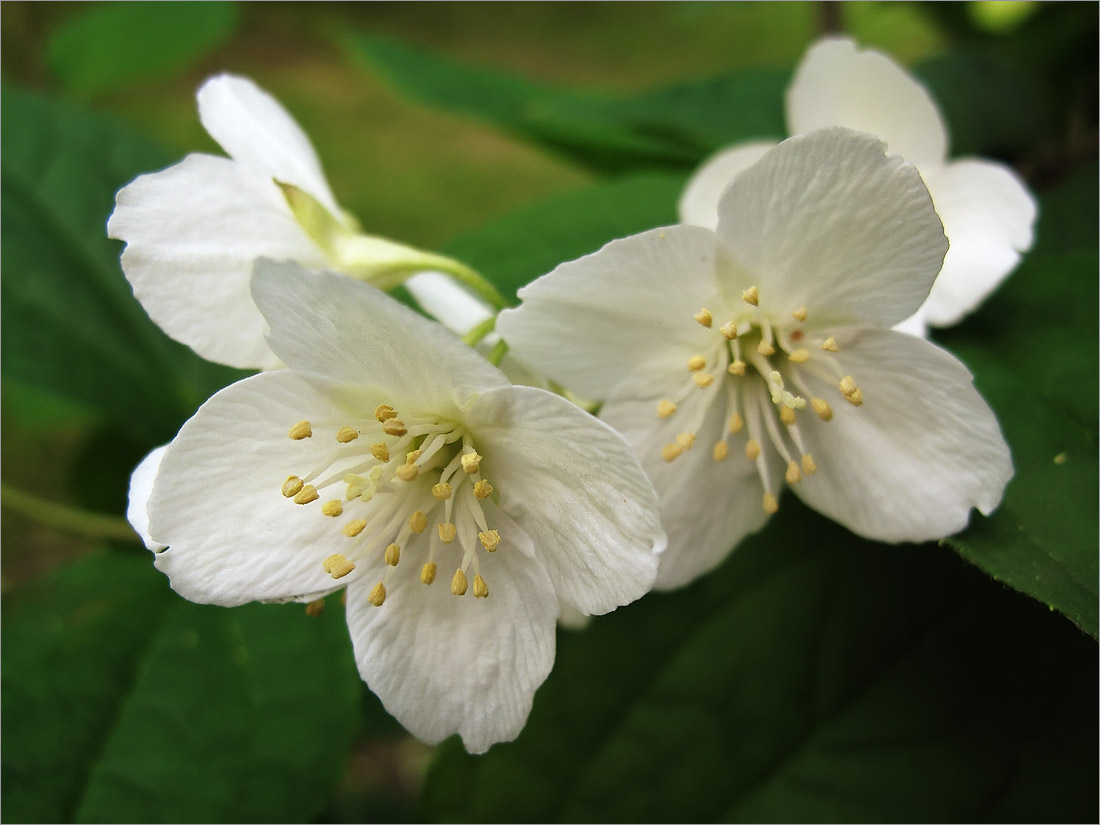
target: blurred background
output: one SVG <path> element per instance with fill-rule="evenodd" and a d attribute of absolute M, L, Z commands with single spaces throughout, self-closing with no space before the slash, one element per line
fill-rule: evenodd
<path fill-rule="evenodd" d="M 89 4 L 4 2 L 0 35 L 3 88 L 3 383 L 2 400 L 3 776 L 5 821 L 355 821 L 429 819 L 1088 819 L 1097 816 L 1095 598 L 1097 5 L 1093 3 L 653 3 Z M 596 621 L 586 634 L 561 633 L 559 662 L 520 741 L 471 760 L 454 741 L 434 750 L 411 740 L 357 680 L 337 600 L 314 620 L 297 605 L 225 611 L 185 605 L 170 592 L 123 520 L 129 472 L 148 450 L 165 441 L 211 392 L 237 377 L 166 339 L 132 299 L 104 229 L 115 191 L 139 173 L 163 168 L 193 151 L 222 153 L 199 125 L 193 93 L 207 76 L 224 71 L 246 74 L 277 97 L 311 136 L 337 198 L 370 232 L 469 259 L 507 291 L 617 236 L 674 221 L 677 188 L 702 158 L 734 139 L 783 136 L 782 91 L 805 47 L 824 32 L 844 32 L 913 68 L 939 101 L 952 132 L 952 155 L 977 153 L 1013 164 L 1046 205 L 1034 254 L 1049 262 L 1024 289 L 944 338 L 988 385 L 979 365 L 997 358 L 994 343 L 1053 323 L 1063 331 L 1023 346 L 1041 365 L 1053 360 L 1052 395 L 1081 434 L 1079 475 L 1049 517 L 1056 540 L 1074 548 L 1074 604 L 1092 602 L 1092 619 L 1075 614 L 1059 593 L 1031 601 L 1010 574 L 996 584 L 945 547 L 885 548 L 865 543 L 791 503 L 789 520 L 751 541 L 706 583 Z M 991 396 L 1021 466 L 1015 435 L 1049 426 L 1039 414 L 1010 425 Z M 1068 270 L 1080 276 L 1071 295 L 1030 298 L 1063 287 Z M 644 670 L 654 659 L 680 663 L 661 673 Z M 608 677 L 607 656 L 622 656 L 623 667 Z"/>

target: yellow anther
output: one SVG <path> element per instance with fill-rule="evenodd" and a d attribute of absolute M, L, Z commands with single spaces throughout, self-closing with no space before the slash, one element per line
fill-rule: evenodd
<path fill-rule="evenodd" d="M 403 481 L 409 482 L 415 479 L 419 473 L 419 468 L 413 464 L 406 464 L 399 466 L 395 473 L 396 476 Z"/>
<path fill-rule="evenodd" d="M 402 436 L 407 433 L 407 429 L 403 422 L 396 418 L 390 418 L 384 422 L 382 426 L 385 433 L 392 436 Z"/>
<path fill-rule="evenodd" d="M 360 433 L 355 429 L 349 426 L 343 426 L 338 431 L 336 437 L 338 442 L 343 443 L 348 443 L 358 438 Z"/>
<path fill-rule="evenodd" d="M 686 432 L 685 433 L 681 433 L 676 436 L 676 443 L 685 450 L 690 449 L 693 445 L 695 441 L 695 434 Z"/>
<path fill-rule="evenodd" d="M 749 439 L 746 444 L 745 451 L 746 457 L 750 460 L 754 461 L 759 457 L 761 450 L 759 443 L 754 439 Z"/>
<path fill-rule="evenodd" d="M 682 455 L 683 449 L 679 444 L 673 443 L 665 444 L 661 449 L 661 456 L 666 462 L 670 462 Z"/>
<path fill-rule="evenodd" d="M 838 352 L 839 348 L 834 337 L 830 336 L 821 344 L 821 350 L 832 352 Z"/>
<path fill-rule="evenodd" d="M 441 482 L 434 485 L 431 489 L 431 491 L 434 497 L 439 500 L 446 500 L 450 498 L 452 493 L 451 485 L 445 482 Z"/>
<path fill-rule="evenodd" d="M 466 593 L 468 585 L 467 578 L 461 569 L 457 569 L 453 577 L 450 587 L 452 595 L 461 596 Z"/>
<path fill-rule="evenodd" d="M 814 412 L 824 421 L 827 422 L 831 420 L 833 415 L 830 405 L 823 399 L 814 396 L 810 402 Z"/>
<path fill-rule="evenodd" d="M 310 421 L 306 420 L 302 420 L 295 424 L 288 432 L 289 438 L 296 440 L 308 438 L 312 436 L 312 430 Z"/>
<path fill-rule="evenodd" d="M 482 458 L 476 451 L 471 451 L 463 454 L 461 458 L 461 464 L 464 471 L 468 474 L 476 473 L 479 469 Z"/>
<path fill-rule="evenodd" d="M 709 373 L 696 372 L 692 377 L 695 384 L 701 389 L 708 387 L 714 382 L 714 376 Z"/>
<path fill-rule="evenodd" d="M 362 533 L 368 522 L 364 519 L 357 519 L 346 524 L 342 530 L 345 536 L 352 538 L 357 536 Z"/>
<path fill-rule="evenodd" d="M 388 447 L 385 443 L 381 442 L 370 445 L 370 451 L 373 457 L 386 464 L 390 459 Z"/>
<path fill-rule="evenodd" d="M 494 530 L 486 530 L 478 533 L 478 537 L 487 552 L 494 552 L 497 548 L 500 542 L 500 536 L 498 531 Z"/>
<path fill-rule="evenodd" d="M 306 606 L 305 611 L 307 615 L 314 618 L 320 615 L 323 610 L 325 604 L 324 599 L 318 599 L 308 603 Z"/>
<path fill-rule="evenodd" d="M 803 364 L 809 361 L 810 354 L 808 348 L 799 348 L 789 354 L 789 360 L 797 364 Z"/>
<path fill-rule="evenodd" d="M 420 579 L 423 584 L 428 585 L 432 584 L 435 579 L 437 571 L 437 565 L 433 562 L 428 562 L 423 565 L 420 574 Z"/>
<path fill-rule="evenodd" d="M 281 489 L 283 495 L 289 498 L 295 496 L 302 488 L 305 485 L 301 478 L 291 475 L 284 482 Z"/>
<path fill-rule="evenodd" d="M 728 367 L 728 372 L 733 375 L 740 376 L 744 376 L 746 371 L 746 365 L 744 361 L 737 359 L 730 363 Z"/>
<path fill-rule="evenodd" d="M 341 554 L 332 554 L 323 561 L 323 569 L 334 579 L 338 579 L 347 575 L 355 569 L 356 565 Z"/>
<path fill-rule="evenodd" d="M 489 594 L 489 591 L 483 578 L 478 574 L 476 574 L 473 585 L 473 593 L 476 598 L 487 598 Z"/>
<path fill-rule="evenodd" d="M 414 533 L 421 534 L 426 528 L 428 523 L 427 518 L 424 512 L 420 510 L 416 510 L 409 518 L 409 527 Z"/>
<path fill-rule="evenodd" d="M 757 347 L 757 351 L 760 355 L 769 356 L 775 354 L 775 347 L 767 341 L 761 340 Z"/>
<path fill-rule="evenodd" d="M 693 316 L 695 320 L 704 327 L 711 328 L 713 320 L 712 314 L 705 308 L 703 308 Z"/>
<path fill-rule="evenodd" d="M 753 306 L 758 306 L 759 300 L 759 292 L 757 286 L 754 285 L 742 292 L 742 299 L 747 303 Z"/>
<path fill-rule="evenodd" d="M 456 536 L 456 527 L 454 523 L 446 522 L 442 522 L 437 525 L 440 540 L 445 543 L 452 543 Z"/>
<path fill-rule="evenodd" d="M 796 415 L 795 410 L 787 406 L 781 406 L 780 408 L 779 415 L 781 422 L 788 427 L 794 425 L 796 422 Z"/>
<path fill-rule="evenodd" d="M 313 485 L 304 485 L 293 498 L 294 504 L 304 505 L 316 501 L 319 497 L 317 490 Z"/>
<path fill-rule="evenodd" d="M 723 325 L 720 330 L 725 337 L 730 340 L 736 339 L 738 336 L 737 323 L 730 321 Z"/>
<path fill-rule="evenodd" d="M 386 596 L 386 590 L 384 585 L 382 582 L 378 582 L 372 589 L 368 596 L 369 603 L 376 607 L 380 607 L 384 603 Z"/>
<path fill-rule="evenodd" d="M 854 406 L 858 407 L 862 405 L 863 400 L 861 391 L 857 388 L 854 392 L 848 395 L 845 395 L 846 400 Z"/>
<path fill-rule="evenodd" d="M 796 461 L 790 460 L 786 469 L 785 478 L 788 484 L 794 484 L 800 481 L 802 477 L 801 469 Z"/>
<path fill-rule="evenodd" d="M 817 466 L 810 454 L 804 454 L 801 459 L 803 472 L 807 477 L 817 472 Z"/>
<path fill-rule="evenodd" d="M 483 500 L 492 494 L 494 488 L 489 481 L 482 479 L 475 484 L 473 488 L 473 492 L 476 497 Z"/>
<path fill-rule="evenodd" d="M 714 445 L 712 453 L 713 459 L 717 462 L 723 461 L 727 458 L 728 452 L 728 444 L 724 441 L 720 441 Z"/>
<path fill-rule="evenodd" d="M 778 511 L 778 503 L 774 495 L 765 491 L 763 498 L 763 510 L 770 515 Z"/>
<path fill-rule="evenodd" d="M 334 499 L 327 502 L 322 506 L 322 512 L 325 516 L 334 517 L 332 518 L 339 517 L 343 512 L 343 502 Z"/>
<path fill-rule="evenodd" d="M 697 371 L 701 370 L 705 367 L 707 362 L 705 358 L 701 355 L 696 354 L 687 360 L 687 367 L 689 371 Z"/>
<path fill-rule="evenodd" d="M 416 462 L 422 454 L 422 450 L 416 449 L 417 450 L 410 451 L 406 453 L 406 464 L 412 464 Z"/>
<path fill-rule="evenodd" d="M 728 427 L 729 432 L 735 434 L 743 430 L 744 422 L 740 414 L 734 411 L 729 418 Z"/>
<path fill-rule="evenodd" d="M 400 548 L 398 544 L 394 543 L 390 543 L 386 548 L 384 554 L 384 558 L 387 565 L 394 567 L 398 565 L 400 558 Z"/>
<path fill-rule="evenodd" d="M 796 320 L 803 323 L 806 319 L 808 314 L 805 305 L 795 310 L 791 313 Z"/>
<path fill-rule="evenodd" d="M 678 408 L 674 402 L 667 400 L 661 400 L 658 404 L 657 414 L 660 419 L 668 418 L 676 412 Z"/>
<path fill-rule="evenodd" d="M 375 411 L 375 417 L 381 424 L 398 416 L 397 412 L 391 406 L 383 404 L 378 406 Z"/>
<path fill-rule="evenodd" d="M 843 396 L 854 406 L 860 406 L 863 402 L 861 391 L 860 391 L 851 375 L 847 375 L 840 381 L 838 386 Z"/>

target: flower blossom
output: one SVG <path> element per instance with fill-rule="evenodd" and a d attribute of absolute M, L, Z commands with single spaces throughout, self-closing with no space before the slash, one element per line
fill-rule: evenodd
<path fill-rule="evenodd" d="M 270 348 L 288 369 L 260 373 L 222 390 L 205 403 L 168 446 L 155 473 L 136 474 L 133 495 L 147 503 L 149 541 L 162 548 L 155 560 L 176 591 L 191 601 L 232 606 L 255 600 L 309 602 L 346 586 L 348 623 L 361 675 L 389 711 L 416 736 L 432 744 L 457 731 L 473 753 L 516 736 L 526 720 L 535 690 L 552 668 L 559 601 L 587 614 L 605 613 L 642 596 L 652 586 L 665 537 L 658 520 L 656 494 L 626 444 L 608 427 L 551 392 L 509 384 L 503 374 L 446 331 L 371 288 L 331 272 L 307 276 L 294 264 L 260 261 L 253 283 L 255 301 L 270 327 Z"/>
<path fill-rule="evenodd" d="M 1026 187 L 1006 165 L 975 157 L 947 161 L 948 137 L 943 118 L 926 89 L 886 55 L 870 50 L 859 50 L 851 39 L 825 38 L 810 48 L 797 69 L 786 95 L 786 118 L 792 136 L 828 126 L 841 126 L 875 135 L 886 141 L 891 154 L 899 154 L 918 168 L 933 200 L 950 243 L 942 268 L 925 303 L 898 328 L 925 336 L 928 326 L 950 326 L 978 307 L 1019 262 L 1020 255 L 1031 247 L 1037 207 Z M 756 141 L 730 147 L 714 155 L 695 173 L 682 194 L 679 206 L 681 221 L 714 229 L 720 196 L 736 175 L 756 162 L 775 143 Z"/>
<path fill-rule="evenodd" d="M 869 135 L 834 127 L 785 140 L 737 177 L 719 201 L 717 230 L 679 224 L 611 242 L 599 251 L 561 266 L 521 290 L 521 307 L 501 313 L 497 330 L 524 359 L 576 392 L 605 401 L 599 416 L 627 437 L 657 488 L 670 545 L 662 557 L 657 587 L 682 585 L 718 564 L 745 535 L 760 528 L 775 511 L 783 484 L 809 505 L 864 537 L 890 542 L 931 540 L 965 528 L 972 506 L 987 514 L 997 506 L 1012 471 L 1010 455 L 993 413 L 972 385 L 972 375 L 954 357 L 924 339 L 889 329 L 921 306 L 940 267 L 948 243 L 918 171 Z"/>

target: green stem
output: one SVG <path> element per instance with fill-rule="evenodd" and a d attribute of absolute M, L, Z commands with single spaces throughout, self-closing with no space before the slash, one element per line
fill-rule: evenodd
<path fill-rule="evenodd" d="M 87 511 L 44 499 L 13 487 L 5 483 L 0 483 L 0 504 L 31 520 L 55 529 L 95 539 L 107 539 L 127 541 L 140 541 L 139 537 L 126 520 L 118 517 Z"/>
<path fill-rule="evenodd" d="M 462 339 L 468 346 L 474 347 L 495 329 L 496 315 L 488 318 L 471 328 Z"/>
<path fill-rule="evenodd" d="M 487 357 L 488 361 L 495 366 L 499 366 L 504 356 L 508 350 L 508 345 L 504 340 L 500 340 L 493 348 Z"/>
<path fill-rule="evenodd" d="M 431 266 L 436 269 L 450 275 L 467 287 L 498 311 L 508 308 L 509 304 L 491 283 L 472 268 L 456 260 L 443 256 L 431 256 Z"/>

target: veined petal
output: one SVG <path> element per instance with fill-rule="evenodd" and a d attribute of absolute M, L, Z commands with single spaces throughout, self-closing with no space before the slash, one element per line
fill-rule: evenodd
<path fill-rule="evenodd" d="M 147 549 L 158 553 L 168 546 L 153 539 L 149 532 L 148 506 L 159 467 L 168 446 L 164 444 L 148 453 L 131 474 L 126 515 L 128 521 L 141 538 Z"/>
<path fill-rule="evenodd" d="M 749 286 L 758 285 L 762 305 L 779 318 L 801 307 L 807 308 L 815 324 L 875 323 L 887 327 L 908 317 L 922 304 L 942 263 L 948 245 L 928 192 L 916 169 L 900 158 L 886 155 L 881 140 L 845 129 L 832 128 L 785 140 L 737 177 L 720 201 L 718 234 L 741 267 L 732 267 L 721 282 L 732 302 Z"/>
<path fill-rule="evenodd" d="M 827 424 L 808 414 L 799 421 L 819 471 L 792 488 L 808 504 L 864 537 L 890 542 L 935 540 L 965 528 L 972 506 L 987 515 L 997 507 L 1013 470 L 1009 451 L 992 411 L 974 388 L 969 371 L 951 355 L 927 341 L 893 331 L 870 328 L 850 328 L 831 331 L 839 345 L 838 361 L 845 372 L 853 376 L 862 393 L 862 406 L 855 407 L 841 401 L 832 405 L 833 418 Z M 827 398 L 837 397 L 837 385 L 809 375 L 805 379 L 815 394 Z"/>
<path fill-rule="evenodd" d="M 342 213 L 330 190 L 316 154 L 308 137 L 277 100 L 247 78 L 225 74 L 207 80 L 197 93 L 200 119 L 205 129 L 233 159 L 265 178 L 294 185 L 308 193 L 339 219 Z"/>
<path fill-rule="evenodd" d="M 288 429 L 302 419 L 314 421 L 346 419 L 350 414 L 291 372 L 282 370 L 249 377 L 213 395 L 184 426 L 164 454 L 149 503 L 150 533 L 170 546 L 156 557 L 157 566 L 170 577 L 173 589 L 191 601 L 231 606 L 255 600 L 307 601 L 349 583 L 356 574 L 337 585 L 322 567 L 325 557 L 341 550 L 345 540 L 329 518 L 294 503 L 281 492 L 288 475 L 303 476 L 332 453 L 334 445 L 317 438 L 294 440 L 288 437 Z"/>
<path fill-rule="evenodd" d="M 947 326 L 955 323 L 978 306 L 1018 264 L 1021 253 L 1029 249 L 1033 241 L 1033 227 L 1038 207 L 1025 186 L 1007 166 L 974 158 L 921 170 L 950 241 L 950 248 L 924 307 L 928 322 L 935 326 Z"/>
<path fill-rule="evenodd" d="M 118 193 L 115 209 L 108 223 L 109 237 L 127 242 L 120 262 L 136 296 L 152 319 L 170 335 L 210 360 L 242 368 L 273 368 L 280 365 L 264 339 L 264 321 L 248 292 L 253 262 L 259 256 L 296 260 L 308 267 L 324 266 L 324 256 L 293 219 L 277 187 L 228 159 L 196 154 L 161 172 L 140 176 Z"/>
<path fill-rule="evenodd" d="M 704 162 L 689 180 L 679 200 L 678 211 L 681 222 L 713 229 L 718 225 L 718 203 L 722 195 L 736 176 L 757 161 L 775 145 L 775 141 L 756 141 L 738 144 L 717 153 Z"/>
<path fill-rule="evenodd" d="M 483 471 L 498 491 L 500 508 L 509 514 L 530 538 L 559 595 L 583 612 L 600 615 L 637 599 L 651 588 L 666 538 L 657 516 L 657 494 L 618 433 L 553 393 L 529 387 L 509 387 L 484 393 L 469 409 L 467 424 L 478 445 L 484 445 Z"/>
<path fill-rule="evenodd" d="M 828 126 L 841 126 L 875 135 L 888 143 L 890 154 L 897 154 L 919 166 L 942 163 L 947 154 L 947 133 L 941 115 L 926 89 L 887 56 L 873 50 L 859 50 L 852 40 L 844 38 L 828 38 L 818 42 L 804 56 L 787 91 L 786 105 L 788 128 L 792 136 Z"/>
<path fill-rule="evenodd" d="M 301 374 L 348 386 L 376 389 L 400 409 L 446 416 L 456 415 L 474 393 L 508 384 L 505 376 L 441 326 L 424 318 L 373 287 L 331 272 L 308 274 L 295 264 L 260 259 L 255 266 L 253 297 L 270 326 L 269 342 L 276 355 Z"/>
<path fill-rule="evenodd" d="M 453 596 L 448 586 L 451 569 L 439 559 L 439 579 L 427 587 L 418 578 L 420 566 L 402 561 L 391 573 L 384 604 L 377 608 L 368 602 L 369 586 L 382 575 L 381 564 L 366 572 L 362 580 L 348 589 L 347 619 L 361 675 L 386 708 L 416 737 L 432 745 L 457 732 L 470 753 L 482 753 L 495 743 L 515 739 L 527 719 L 535 691 L 549 673 L 555 656 L 555 623 L 559 606 L 545 568 L 515 545 L 480 557 L 481 573 L 489 587 L 489 597 Z M 514 525 L 494 518 L 512 543 L 527 541 Z"/>
<path fill-rule="evenodd" d="M 437 272 L 422 272 L 412 276 L 405 281 L 404 285 L 424 310 L 457 335 L 466 335 L 474 326 L 492 317 L 493 309 L 463 288 L 447 275 Z"/>
<path fill-rule="evenodd" d="M 713 231 L 698 227 L 676 226 L 646 232 L 609 243 L 599 251 L 563 265 L 520 290 L 521 307 L 500 313 L 496 329 L 524 361 L 585 398 L 604 399 L 615 385 L 637 369 L 683 368 L 681 363 L 708 340 L 707 330 L 689 320 L 704 306 L 720 300 L 715 277 L 716 257 L 721 253 Z"/>

